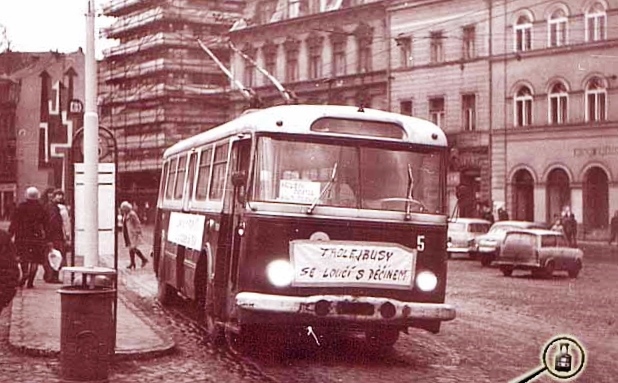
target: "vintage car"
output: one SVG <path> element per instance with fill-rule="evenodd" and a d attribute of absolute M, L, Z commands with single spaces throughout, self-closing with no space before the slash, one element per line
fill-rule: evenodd
<path fill-rule="evenodd" d="M 505 276 L 510 276 L 515 269 L 530 270 L 535 275 L 551 277 L 555 271 L 566 271 L 571 278 L 577 278 L 583 264 L 583 250 L 569 246 L 564 234 L 556 231 L 533 229 L 526 230 L 515 230 L 508 232 L 503 242 L 502 250 L 495 262 Z"/>
<path fill-rule="evenodd" d="M 483 267 L 490 266 L 493 260 L 499 255 L 502 242 L 509 231 L 519 229 L 530 229 L 532 228 L 543 229 L 547 228 L 545 224 L 526 221 L 516 221 L 510 220 L 508 221 L 499 221 L 493 224 L 487 233 L 476 238 L 471 245 L 470 255 L 474 258 L 479 258 Z"/>
<path fill-rule="evenodd" d="M 454 218 L 448 221 L 448 233 L 447 252 L 450 258 L 454 254 L 461 255 L 470 256 L 470 250 L 474 250 L 474 239 L 480 235 L 487 233 L 492 224 L 489 221 L 477 218 Z"/>

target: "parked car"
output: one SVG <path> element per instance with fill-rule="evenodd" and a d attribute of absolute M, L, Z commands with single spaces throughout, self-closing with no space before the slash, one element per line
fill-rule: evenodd
<path fill-rule="evenodd" d="M 471 251 L 475 250 L 474 245 L 474 239 L 480 235 L 487 233 L 492 224 L 489 221 L 477 218 L 455 218 L 448 221 L 448 233 L 447 252 L 450 257 L 455 254 L 469 256 L 471 255 Z"/>
<path fill-rule="evenodd" d="M 530 230 L 514 230 L 507 233 L 500 254 L 495 262 L 505 276 L 510 276 L 515 269 L 530 270 L 535 275 L 551 277 L 555 271 L 566 271 L 571 278 L 577 278 L 583 264 L 583 251 L 578 248 L 570 247 L 564 234 L 556 231 L 532 229 Z"/>
<path fill-rule="evenodd" d="M 513 221 L 499 221 L 493 224 L 487 233 L 476 238 L 474 243 L 472 245 L 471 256 L 474 258 L 479 258 L 482 266 L 486 267 L 491 265 L 498 255 L 503 241 L 507 233 L 510 231 L 518 229 L 545 229 L 547 225 L 540 223 L 525 221 Z"/>

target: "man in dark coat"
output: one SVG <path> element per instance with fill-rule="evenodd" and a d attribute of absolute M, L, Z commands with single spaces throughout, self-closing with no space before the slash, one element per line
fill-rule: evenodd
<path fill-rule="evenodd" d="M 16 257 L 16 250 L 9 233 L 3 230 L 0 230 L 0 312 L 10 303 L 15 295 L 19 280 L 19 269 Z"/>
<path fill-rule="evenodd" d="M 37 188 L 33 187 L 29 187 L 26 191 L 26 200 L 18 205 L 14 213 L 9 229 L 9 233 L 15 237 L 15 244 L 18 256 L 22 269 L 22 277 L 19 285 L 22 286 L 27 282 L 27 287 L 32 288 L 39 264 L 43 263 L 47 243 L 45 230 L 48 223 L 48 217 L 46 211 L 39 201 L 39 192 Z"/>

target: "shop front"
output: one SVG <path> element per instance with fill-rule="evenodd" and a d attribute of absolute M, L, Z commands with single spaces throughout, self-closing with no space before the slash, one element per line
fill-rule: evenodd
<path fill-rule="evenodd" d="M 550 223 L 560 216 L 566 207 L 570 208 L 578 223 L 578 237 L 601 238 L 608 235 L 609 221 L 614 211 L 618 209 L 618 184 L 616 180 L 618 173 L 618 131 L 609 132 L 609 128 L 602 131 L 591 131 L 584 136 L 581 132 L 568 132 L 560 137 L 552 136 L 545 132 L 541 134 L 524 134 L 512 135 L 509 139 L 506 158 L 507 164 L 507 198 L 513 219 L 529 220 Z"/>

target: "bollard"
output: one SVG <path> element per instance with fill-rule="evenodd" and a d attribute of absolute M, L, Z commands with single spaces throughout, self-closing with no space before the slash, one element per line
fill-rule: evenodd
<path fill-rule="evenodd" d="M 89 276 L 93 281 L 97 278 L 95 274 L 83 273 L 83 283 L 79 285 L 64 286 L 58 290 L 61 296 L 61 316 L 60 363 L 62 378 L 67 381 L 107 382 L 109 373 L 109 368 L 115 352 L 115 309 L 116 290 L 108 284 L 104 286 L 86 283 Z"/>

